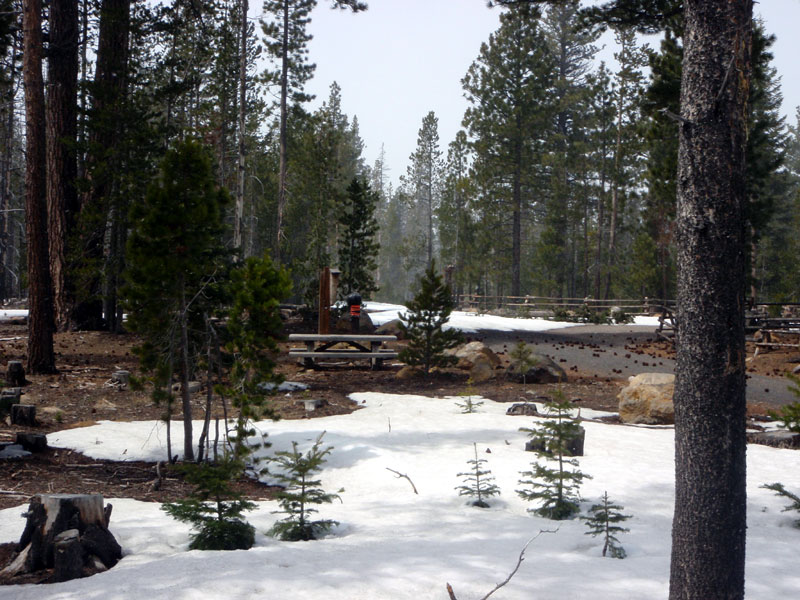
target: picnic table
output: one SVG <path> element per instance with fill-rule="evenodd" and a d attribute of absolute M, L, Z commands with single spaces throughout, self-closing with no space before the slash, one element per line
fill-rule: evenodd
<path fill-rule="evenodd" d="M 293 357 L 303 358 L 305 367 L 313 368 L 317 359 L 369 359 L 372 369 L 381 369 L 384 359 L 397 358 L 398 354 L 395 350 L 383 348 L 384 342 L 396 341 L 396 336 L 392 335 L 329 334 L 289 334 L 289 342 L 303 342 L 306 347 L 290 348 L 289 355 Z M 343 349 L 340 344 L 346 345 Z"/>

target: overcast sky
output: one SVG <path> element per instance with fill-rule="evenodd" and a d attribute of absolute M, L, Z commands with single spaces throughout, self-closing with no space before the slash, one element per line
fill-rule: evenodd
<path fill-rule="evenodd" d="M 327 98 L 330 84 L 335 80 L 341 85 L 343 110 L 350 116 L 358 116 L 361 135 L 366 145 L 364 158 L 371 166 L 384 144 L 390 179 L 394 182 L 405 173 L 409 155 L 413 152 L 422 119 L 431 109 L 439 117 L 440 145 L 444 153 L 459 129 L 466 106 L 460 81 L 478 54 L 480 46 L 499 25 L 500 9 L 487 9 L 485 0 L 369 0 L 369 11 L 357 14 L 329 9 L 330 1 L 320 0 L 309 28 L 314 37 L 310 45 L 310 58 L 318 67 L 308 90 L 317 96 L 313 108 Z M 795 72 L 799 49 L 800 0 L 764 0 L 755 4 L 755 14 L 763 17 L 768 32 L 778 36 L 773 51 L 775 58 L 773 63 L 782 79 L 783 111 L 794 122 L 795 107 L 800 105 L 800 81 Z M 601 41 L 607 44 L 600 56 L 609 61 L 614 52 L 613 41 L 607 34 Z M 658 37 L 653 37 L 649 44 L 658 47 Z"/>

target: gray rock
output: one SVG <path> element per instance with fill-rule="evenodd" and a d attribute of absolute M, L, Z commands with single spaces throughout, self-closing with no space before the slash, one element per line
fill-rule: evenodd
<path fill-rule="evenodd" d="M 279 392 L 287 393 L 297 391 L 303 391 L 309 389 L 309 385 L 297 382 L 285 381 L 276 386 L 276 384 L 272 382 L 263 382 L 257 386 L 261 391 L 270 392 L 277 390 Z"/>
<path fill-rule="evenodd" d="M 531 357 L 536 363 L 523 372 L 521 368 L 514 362 L 511 363 L 506 371 L 506 376 L 513 381 L 520 383 L 535 384 L 540 384 L 566 382 L 567 378 L 566 372 L 557 364 L 553 360 L 546 356 L 535 352 Z"/>
<path fill-rule="evenodd" d="M 748 443 L 763 445 L 779 448 L 800 448 L 800 434 L 785 430 L 773 430 L 775 431 L 747 432 L 746 437 Z"/>
<path fill-rule="evenodd" d="M 538 411 L 536 404 L 524 402 L 526 403 L 515 403 L 507 410 L 506 414 L 513 416 L 543 416 Z"/>
<path fill-rule="evenodd" d="M 402 321 L 399 319 L 394 319 L 383 324 L 376 329 L 375 333 L 382 335 L 395 335 L 399 341 L 404 339 L 404 333 L 400 326 Z"/>

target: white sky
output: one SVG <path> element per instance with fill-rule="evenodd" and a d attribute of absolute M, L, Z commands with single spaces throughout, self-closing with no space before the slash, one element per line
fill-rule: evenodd
<path fill-rule="evenodd" d="M 315 77 L 309 84 L 309 91 L 317 95 L 314 107 L 327 98 L 329 85 L 336 80 L 342 88 L 343 110 L 351 117 L 358 116 L 361 135 L 366 145 L 365 160 L 371 166 L 384 143 L 390 179 L 394 182 L 404 173 L 424 116 L 433 109 L 439 119 L 440 144 L 444 152 L 460 127 L 466 105 L 460 81 L 478 54 L 480 46 L 499 25 L 500 9 L 487 9 L 485 0 L 369 0 L 369 11 L 357 14 L 329 9 L 330 0 L 321 0 L 309 28 L 314 37 L 310 45 L 310 58 L 317 66 Z M 776 67 L 783 79 L 784 111 L 793 122 L 796 105 L 800 105 L 800 84 L 793 75 L 797 49 L 797 25 L 800 21 L 800 0 L 764 0 L 755 4 L 755 12 L 765 19 L 767 30 L 778 37 L 773 49 Z M 609 61 L 614 50 L 612 39 L 607 36 L 602 39 L 607 45 L 601 56 Z M 658 46 L 658 39 L 654 37 L 651 45 Z"/>

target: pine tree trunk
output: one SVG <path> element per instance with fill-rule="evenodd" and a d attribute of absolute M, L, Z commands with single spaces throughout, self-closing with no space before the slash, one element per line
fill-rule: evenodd
<path fill-rule="evenodd" d="M 26 124 L 26 227 L 29 296 L 28 345 L 28 362 L 27 369 L 29 373 L 55 373 L 53 337 L 52 297 L 48 255 L 46 191 L 46 146 L 44 93 L 42 71 L 43 45 L 41 23 L 41 0 L 25 0 L 23 7 L 24 55 L 23 72 L 25 88 Z"/>
<path fill-rule="evenodd" d="M 52 0 L 50 7 L 50 42 L 48 56 L 47 137 L 47 194 L 50 266 L 53 289 L 54 316 L 57 329 L 63 331 L 69 328 L 74 302 L 74 293 L 67 271 L 68 239 L 73 230 L 79 207 L 76 187 L 77 167 L 75 148 L 77 129 L 78 41 L 79 32 L 77 0 Z"/>
<path fill-rule="evenodd" d="M 248 22 L 247 18 L 248 6 L 248 0 L 241 0 L 241 22 L 239 68 L 239 87 L 238 162 L 237 185 L 235 209 L 234 236 L 234 249 L 242 250 L 243 242 L 243 223 L 245 180 L 246 100 L 247 78 L 247 40 Z"/>
<path fill-rule="evenodd" d="M 745 533 L 746 529 L 744 317 L 745 268 L 745 173 L 746 107 L 750 70 L 752 0 L 686 0 L 678 182 L 677 232 L 678 264 L 677 357 L 675 395 L 676 490 L 670 585 L 670 599 L 744 598 Z"/>
<path fill-rule="evenodd" d="M 283 235 L 283 217 L 286 203 L 287 151 L 287 126 L 288 112 L 287 107 L 288 85 L 288 70 L 289 66 L 288 59 L 289 31 L 289 2 L 284 2 L 281 59 L 280 98 L 279 153 L 279 179 L 277 221 L 275 245 L 275 252 L 276 262 L 280 263 L 280 253 L 281 239 Z"/>
<path fill-rule="evenodd" d="M 13 247 L 13 237 L 10 226 L 11 220 L 12 181 L 11 174 L 13 157 L 12 151 L 15 134 L 15 103 L 10 99 L 5 117 L 3 136 L 2 169 L 0 173 L 0 301 L 6 300 L 11 294 L 12 286 L 8 285 L 9 275 L 12 271 L 9 258 Z M 10 48 L 11 54 L 9 64 L 8 84 L 9 90 L 3 90 L 4 96 L 11 98 L 17 78 L 18 36 L 14 36 Z"/>
<path fill-rule="evenodd" d="M 191 398 L 189 391 L 189 380 L 190 368 L 188 326 L 188 308 L 185 295 L 185 287 L 181 294 L 181 305 L 182 309 L 180 319 L 181 338 L 180 349 L 181 364 L 180 369 L 181 397 L 183 414 L 184 436 L 184 460 L 189 461 L 194 460 L 193 443 L 192 414 Z"/>
<path fill-rule="evenodd" d="M 81 211 L 84 216 L 84 259 L 97 270 L 97 274 L 84 284 L 85 292 L 89 297 L 83 300 L 76 306 L 74 317 L 77 327 L 91 329 L 101 328 L 103 315 L 102 284 L 99 268 L 104 259 L 104 242 L 115 166 L 109 163 L 114 160 L 114 150 L 118 143 L 121 130 L 118 115 L 126 88 L 128 63 L 128 46 L 130 23 L 130 0 L 103 0 L 100 10 L 100 23 L 95 78 L 92 88 L 92 110 L 89 125 L 89 152 L 86 160 L 91 189 L 82 197 Z"/>

